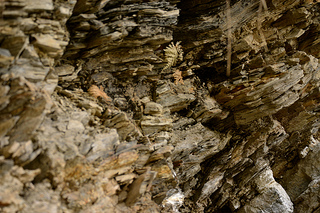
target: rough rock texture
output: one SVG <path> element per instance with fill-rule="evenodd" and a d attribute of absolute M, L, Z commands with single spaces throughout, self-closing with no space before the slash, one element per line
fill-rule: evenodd
<path fill-rule="evenodd" d="M 319 54 L 320 1 L 278 0 L 243 0 L 231 1 L 232 62 L 231 77 L 226 77 L 227 33 L 226 0 L 213 1 L 209 0 L 80 0 L 76 1 L 46 0 L 0 0 L 0 130 L 0 212 L 17 212 L 83 213 L 100 212 L 303 212 L 319 212 L 320 171 L 320 146 L 319 137 L 320 77 Z"/>

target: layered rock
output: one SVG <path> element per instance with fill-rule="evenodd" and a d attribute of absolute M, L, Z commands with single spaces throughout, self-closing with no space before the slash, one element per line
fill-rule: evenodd
<path fill-rule="evenodd" d="M 22 1 L 2 1 L 0 34 L 1 64 L 0 70 L 1 76 L 1 105 L 0 109 L 1 125 L 0 143 L 1 163 L 1 211 L 6 212 L 39 212 L 46 211 L 53 212 L 58 210 L 61 206 L 59 192 L 52 190 L 52 185 L 46 181 L 33 185 L 39 176 L 46 177 L 48 169 L 64 166 L 64 161 L 54 155 L 55 166 L 46 168 L 37 166 L 28 167 L 30 163 L 38 160 L 46 152 L 44 144 L 35 138 L 36 131 L 42 124 L 53 103 L 50 97 L 56 87 L 58 80 L 54 70 L 54 66 L 58 58 L 62 56 L 69 40 L 65 25 L 67 20 L 71 15 L 73 2 L 51 1 Z M 51 173 L 59 178 L 57 173 Z M 38 200 L 41 196 L 46 198 Z M 24 193 L 26 197 L 22 198 Z"/>
<path fill-rule="evenodd" d="M 240 0 L 231 2 L 232 30 L 232 61 L 231 78 L 226 78 L 227 28 L 225 1 L 179 1 L 175 0 L 155 1 L 102 1 L 98 0 L 56 1 L 6 1 L 0 8 L 2 12 L 0 43 L 1 84 L 0 89 L 0 207 L 3 212 L 241 212 L 316 212 L 320 205 L 316 198 L 319 193 L 319 120 L 319 75 L 318 54 L 319 3 L 312 1 L 265 1 Z M 176 49 L 171 49 L 172 59 L 163 51 L 180 45 L 180 40 L 184 55 Z"/>
<path fill-rule="evenodd" d="M 177 24 L 179 13 L 176 3 L 178 1 L 146 1 L 142 3 L 139 1 L 119 1 L 115 2 L 103 1 L 89 1 L 85 7 L 79 2 L 74 9 L 74 14 L 67 23 L 71 31 L 71 41 L 65 54 L 65 58 L 91 58 L 90 63 L 85 65 L 87 70 L 100 69 L 107 70 L 120 78 L 131 77 L 138 75 L 155 75 L 153 68 L 159 67 L 159 63 L 164 62 L 159 56 L 161 52 L 156 50 L 161 49 L 161 45 L 169 42 L 173 40 L 171 27 Z"/>

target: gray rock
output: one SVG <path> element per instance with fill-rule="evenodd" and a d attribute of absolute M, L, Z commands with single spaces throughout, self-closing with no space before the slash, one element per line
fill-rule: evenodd
<path fill-rule="evenodd" d="M 95 137 L 91 142 L 91 143 L 87 140 L 83 142 L 83 146 L 85 144 L 91 144 L 89 149 L 87 150 L 91 150 L 86 154 L 88 161 L 92 162 L 99 158 L 104 158 L 113 154 L 114 147 L 115 147 L 120 144 L 118 132 L 114 129 L 112 129 L 107 133 L 106 133 L 95 135 Z"/>
<path fill-rule="evenodd" d="M 11 67 L 13 68 L 9 71 L 12 72 L 14 74 L 18 76 L 22 76 L 29 80 L 33 82 L 44 80 L 50 69 L 42 64 L 41 62 L 33 61 L 28 60 L 30 59 L 21 58 L 16 61 L 16 63 Z"/>
<path fill-rule="evenodd" d="M 60 42 L 55 39 L 50 35 L 41 35 L 39 36 L 34 36 L 35 40 L 36 40 L 34 44 L 36 46 L 42 50 L 43 51 L 47 53 L 52 52 L 57 52 L 61 50 Z"/>
<path fill-rule="evenodd" d="M 58 212 L 62 210 L 62 207 L 60 203 L 59 193 L 56 191 L 52 190 L 52 186 L 50 184 L 48 180 L 47 180 L 43 182 L 35 185 L 32 189 L 27 190 L 26 195 L 27 193 L 27 201 L 28 205 L 22 210 L 23 213 L 32 212 L 39 213 L 44 211 L 50 213 L 54 213 Z"/>
<path fill-rule="evenodd" d="M 217 117 L 221 117 L 222 111 L 221 107 L 219 105 L 213 98 L 208 97 L 201 101 L 201 102 L 194 111 L 194 115 L 193 116 L 197 121 L 198 122 L 202 122 L 204 123 L 208 121 L 213 118 Z M 225 116 L 226 118 L 227 114 L 227 112 Z"/>
<path fill-rule="evenodd" d="M 141 134 L 136 125 L 136 124 L 131 121 L 128 117 L 126 113 L 122 112 L 115 112 L 116 114 L 106 121 L 104 124 L 105 125 L 110 128 L 116 128 L 118 133 L 120 136 L 121 140 L 123 140 L 127 138 L 127 136 L 132 135 L 141 135 Z"/>
<path fill-rule="evenodd" d="M 164 95 L 163 95 L 156 101 L 160 104 L 165 107 L 168 107 L 172 113 L 173 112 L 179 111 L 186 108 L 189 104 L 195 100 L 195 96 L 191 94 L 166 94 Z"/>
<path fill-rule="evenodd" d="M 158 104 L 154 102 L 149 102 L 145 104 L 144 114 L 149 115 L 162 115 L 163 111 L 163 109 L 162 105 Z"/>
<path fill-rule="evenodd" d="M 219 172 L 219 173 L 212 175 L 211 176 L 209 181 L 205 183 L 203 187 L 202 188 L 201 195 L 198 199 L 198 201 L 202 201 L 204 199 L 208 197 L 206 196 L 213 194 L 222 184 L 222 180 L 224 177 L 224 173 Z"/>
<path fill-rule="evenodd" d="M 85 130 L 85 128 L 83 124 L 82 125 L 81 121 L 75 120 L 69 120 L 67 127 L 67 130 L 76 131 L 81 132 Z"/>
<path fill-rule="evenodd" d="M 6 49 L 2 48 L 0 48 L 0 55 L 3 56 L 10 57 L 11 55 L 10 51 Z"/>
<path fill-rule="evenodd" d="M 25 0 L 26 6 L 24 9 L 28 12 L 35 12 L 48 11 L 52 11 L 54 8 L 52 0 Z"/>
<path fill-rule="evenodd" d="M 221 89 L 221 93 L 216 96 L 216 100 L 226 107 L 234 110 L 235 122 L 240 125 L 248 124 L 250 122 L 259 118 L 275 113 L 283 108 L 291 105 L 299 99 L 299 93 L 296 91 L 294 86 L 297 85 L 304 76 L 304 71 L 301 66 L 297 65 L 286 69 L 288 70 L 279 77 L 271 78 L 270 77 L 266 83 L 261 82 L 255 89 L 249 85 L 251 84 L 242 83 L 239 85 L 229 85 L 232 86 L 226 90 L 233 90 L 237 92 L 233 93 L 230 93 L 227 101 L 220 99 L 220 95 L 225 94 L 223 95 L 226 99 L 225 93 L 225 89 Z M 244 88 L 237 91 L 236 88 L 244 86 Z M 279 74 L 280 70 L 278 69 L 273 71 Z"/>
<path fill-rule="evenodd" d="M 69 75 L 73 74 L 74 70 L 75 70 L 74 66 L 66 64 L 63 65 L 58 67 L 55 67 L 55 69 L 58 75 L 61 76 Z"/>
<path fill-rule="evenodd" d="M 158 96 L 157 99 L 157 103 L 161 104 L 164 107 L 169 108 L 171 112 L 175 112 L 187 108 L 188 105 L 196 99 L 193 93 L 194 93 L 192 89 L 192 85 L 190 81 L 186 81 L 186 83 L 182 85 L 176 85 L 170 82 L 164 82 L 162 85 L 158 86 L 156 92 Z"/>
<path fill-rule="evenodd" d="M 274 180 L 272 172 L 270 169 L 266 169 L 260 174 L 259 174 L 255 181 L 257 185 L 257 189 L 260 194 L 257 196 L 241 209 L 238 211 L 241 212 L 252 213 L 261 211 L 268 212 L 284 212 L 288 213 L 293 212 L 293 204 L 290 199 L 286 192 L 279 183 Z"/>
<path fill-rule="evenodd" d="M 320 190 L 320 185 L 318 177 L 310 182 L 306 190 L 299 195 L 300 196 L 296 198 L 294 202 L 295 204 L 295 211 L 300 212 L 311 212 L 316 210 L 320 204 L 318 198 L 317 200 L 317 196 Z"/>
<path fill-rule="evenodd" d="M 2 42 L 1 47 L 9 50 L 12 56 L 16 56 L 15 57 L 20 55 L 28 43 L 28 37 L 26 36 L 21 32 L 20 31 L 17 35 L 5 38 L 4 42 Z"/>
<path fill-rule="evenodd" d="M 180 181 L 186 181 L 193 177 L 200 169 L 200 165 L 205 159 L 210 157 L 222 150 L 230 139 L 230 136 L 221 135 L 217 132 L 210 130 L 199 123 L 184 130 L 174 130 L 171 139 L 171 144 L 173 144 L 175 148 L 172 155 L 173 157 L 172 161 L 179 161 L 183 162 L 180 168 L 179 177 Z M 180 139 L 183 138 L 183 140 Z"/>
<path fill-rule="evenodd" d="M 146 136 L 147 135 L 155 133 L 162 131 L 167 131 L 171 129 L 172 127 L 172 119 L 170 119 L 162 117 L 144 116 L 143 117 L 140 124 L 143 132 Z"/>

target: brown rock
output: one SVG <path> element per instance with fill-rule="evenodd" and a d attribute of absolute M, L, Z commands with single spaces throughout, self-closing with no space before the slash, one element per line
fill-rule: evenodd
<path fill-rule="evenodd" d="M 24 9 L 28 12 L 35 12 L 48 11 L 52 11 L 54 8 L 52 0 L 25 0 L 26 6 Z"/>
<path fill-rule="evenodd" d="M 49 52 L 56 52 L 61 50 L 61 47 L 59 41 L 58 41 L 51 36 L 49 35 L 40 35 L 38 36 L 34 36 L 35 40 L 36 40 L 34 44 L 36 46 L 42 50 L 43 51 L 48 53 Z"/>
<path fill-rule="evenodd" d="M 132 206 L 136 201 L 139 198 L 140 194 L 140 189 L 141 185 L 145 178 L 145 175 L 147 174 L 141 174 L 129 187 L 129 189 L 126 201 L 125 202 L 126 206 Z"/>
<path fill-rule="evenodd" d="M 148 116 L 144 116 L 142 119 L 141 124 L 140 123 L 143 132 L 145 133 L 143 134 L 149 134 L 156 133 L 162 131 L 167 131 L 171 129 L 172 127 L 172 119 L 165 118 L 159 117 Z"/>

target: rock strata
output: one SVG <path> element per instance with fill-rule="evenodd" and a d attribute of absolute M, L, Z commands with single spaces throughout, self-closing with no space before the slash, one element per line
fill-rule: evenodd
<path fill-rule="evenodd" d="M 319 1 L 274 0 L 270 1 L 250 0 L 231 1 L 231 20 L 226 19 L 226 1 L 194 0 L 122 0 L 118 1 L 102 0 L 53 1 L 49 0 L 6 0 L 0 2 L 0 117 L 0 212 L 10 213 L 17 212 L 87 213 L 96 212 L 297 212 L 319 212 L 319 143 L 320 70 L 319 63 L 319 17 L 320 5 Z M 230 77 L 226 77 L 228 39 L 232 40 Z M 231 21 L 231 39 L 226 35 Z"/>

